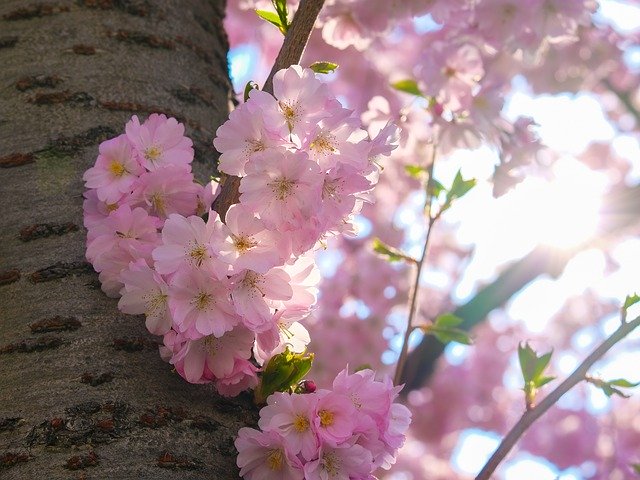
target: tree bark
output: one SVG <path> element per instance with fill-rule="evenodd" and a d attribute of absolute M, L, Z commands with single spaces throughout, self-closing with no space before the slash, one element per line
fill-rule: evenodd
<path fill-rule="evenodd" d="M 9 479 L 154 478 L 224 479 L 238 477 L 233 441 L 240 427 L 255 424 L 257 414 L 248 396 L 230 400 L 215 396 L 209 387 L 185 383 L 157 354 L 157 339 L 145 332 L 143 318 L 118 313 L 116 300 L 107 298 L 99 288 L 97 276 L 84 260 L 85 232 L 82 226 L 82 173 L 95 162 L 99 142 L 122 132 L 129 116 L 161 112 L 185 122 L 196 147 L 195 171 L 213 171 L 215 153 L 211 146 L 212 135 L 228 114 L 231 85 L 228 78 L 226 58 L 227 42 L 222 25 L 224 0 L 61 0 L 44 3 L 4 0 L 0 5 L 0 193 L 1 210 L 0 259 L 0 477 Z"/>

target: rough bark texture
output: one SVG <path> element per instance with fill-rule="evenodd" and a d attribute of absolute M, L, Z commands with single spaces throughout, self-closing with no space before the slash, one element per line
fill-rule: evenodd
<path fill-rule="evenodd" d="M 4 0 L 0 1 L 0 201 L 2 205 L 0 239 L 0 477 L 10 479 L 238 478 L 233 440 L 239 428 L 256 422 L 256 413 L 247 397 L 231 401 L 215 396 L 207 387 L 187 384 L 158 357 L 156 339 L 146 333 L 142 318 L 119 314 L 116 303 L 100 291 L 97 276 L 84 259 L 85 232 L 82 226 L 82 173 L 94 162 L 99 142 L 121 132 L 129 115 L 160 111 L 181 119 L 196 144 L 196 167 L 203 173 L 215 160 L 210 144 L 216 128 L 227 116 L 230 86 L 226 62 L 226 39 L 221 23 L 225 2 L 213 0 L 62 0 L 43 3 Z"/>

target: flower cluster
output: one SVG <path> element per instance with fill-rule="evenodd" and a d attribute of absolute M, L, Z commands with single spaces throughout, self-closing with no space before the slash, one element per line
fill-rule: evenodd
<path fill-rule="evenodd" d="M 214 145 L 221 152 L 219 170 L 230 175 L 241 176 L 240 191 L 240 205 L 257 217 L 267 230 L 283 234 L 290 243 L 289 252 L 294 256 L 310 250 L 324 235 L 353 232 L 353 226 L 350 220 L 362 207 L 363 193 L 372 188 L 377 181 L 378 167 L 371 159 L 379 155 L 389 155 L 394 147 L 391 143 L 397 128 L 389 123 L 372 141 L 360 126 L 360 121 L 333 96 L 312 70 L 295 65 L 276 74 L 273 83 L 274 96 L 259 90 L 251 90 L 247 102 L 231 113 L 229 120 L 218 129 Z"/>
<path fill-rule="evenodd" d="M 126 133 L 103 142 L 99 147 L 99 153 L 95 165 L 86 171 L 83 178 L 88 189 L 85 193 L 84 212 L 84 224 L 87 229 L 87 258 L 99 273 L 103 289 L 109 296 L 118 297 L 123 284 L 119 273 L 132 262 L 142 259 L 152 266 L 151 252 L 161 243 L 157 232 L 171 214 L 188 215 L 201 214 L 214 197 L 211 186 L 204 187 L 194 182 L 191 166 L 194 154 L 191 140 L 184 136 L 184 126 L 172 118 L 153 113 L 143 125 L 135 115 L 126 125 Z"/>
<path fill-rule="evenodd" d="M 350 375 L 345 368 L 334 380 L 332 390 L 318 390 L 312 393 L 302 394 L 275 393 L 268 398 L 268 405 L 260 411 L 259 430 L 243 427 L 235 444 L 239 453 L 237 463 L 241 470 L 240 475 L 247 479 L 282 480 L 310 480 L 331 478 L 338 480 L 361 479 L 373 479 L 372 473 L 378 468 L 388 469 L 394 463 L 397 449 L 402 446 L 411 418 L 409 410 L 401 404 L 394 402 L 401 387 L 394 387 L 389 377 L 376 382 L 373 370 L 362 370 Z"/>
<path fill-rule="evenodd" d="M 213 189 L 195 184 L 189 165 L 193 158 L 192 142 L 184 134 L 184 127 L 174 119 L 152 114 L 142 125 L 135 115 L 126 127 L 126 134 L 102 143 L 96 165 L 86 172 L 85 226 L 88 230 L 87 257 L 99 273 L 104 291 L 120 300 L 118 306 L 126 314 L 145 314 L 148 331 L 165 337 L 161 353 L 189 383 L 214 383 L 220 394 L 232 396 L 257 384 L 257 366 L 287 347 L 302 353 L 311 339 L 300 321 L 307 317 L 316 301 L 316 286 L 320 276 L 311 257 L 305 255 L 325 235 L 351 231 L 350 219 L 363 203 L 360 195 L 373 187 L 379 170 L 372 158 L 391 153 L 395 127 L 387 125 L 373 141 L 312 72 L 295 66 L 277 73 L 274 82 L 275 97 L 255 89 L 247 102 L 232 113 L 229 120 L 219 128 L 214 143 L 221 153 L 219 171 L 241 176 L 240 203 L 229 207 L 224 222 L 208 207 L 214 199 Z"/>

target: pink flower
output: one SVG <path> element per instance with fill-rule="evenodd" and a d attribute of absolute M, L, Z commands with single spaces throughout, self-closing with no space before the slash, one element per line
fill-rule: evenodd
<path fill-rule="evenodd" d="M 312 125 L 316 125 L 320 119 L 331 116 L 335 110 L 340 108 L 339 102 L 330 94 L 326 85 L 317 78 L 315 73 L 310 69 L 304 69 L 298 65 L 292 65 L 291 67 L 281 70 L 274 75 L 273 84 L 274 97 L 278 100 L 278 107 L 290 133 L 299 139 L 303 139 Z"/>
<path fill-rule="evenodd" d="M 184 333 L 187 338 L 196 339 L 210 335 L 220 337 L 238 324 L 239 320 L 229 298 L 229 288 L 227 280 L 218 280 L 206 271 L 195 268 L 185 268 L 178 271 L 173 278 L 169 290 L 169 304 L 174 322 L 174 327 L 180 333 Z"/>
<path fill-rule="evenodd" d="M 289 242 L 286 237 L 272 231 L 265 229 L 264 224 L 242 205 L 237 204 L 230 207 L 225 218 L 226 225 L 221 228 L 226 235 L 226 239 L 219 252 L 221 260 L 232 265 L 234 271 L 238 272 L 244 269 L 249 269 L 259 273 L 265 273 L 272 267 L 283 264 L 290 256 Z"/>
<path fill-rule="evenodd" d="M 347 443 L 335 446 L 323 445 L 320 450 L 318 459 L 308 463 L 304 467 L 305 480 L 344 480 L 368 478 L 372 468 L 372 458 L 371 453 L 360 445 Z"/>
<path fill-rule="evenodd" d="M 151 252 L 159 242 L 159 237 L 157 232 L 158 220 L 154 217 L 150 217 L 144 209 L 140 208 L 131 209 L 128 205 L 123 205 L 111 213 L 100 226 L 96 226 L 97 234 L 88 236 L 92 239 L 88 242 L 86 254 L 87 259 L 93 264 L 97 271 L 104 269 L 102 258 L 105 254 L 118 250 L 126 252 L 132 257 L 130 261 L 140 258 L 150 259 Z M 128 266 L 128 260 L 124 266 Z"/>
<path fill-rule="evenodd" d="M 245 164 L 254 158 L 257 153 L 273 149 L 282 149 L 283 141 L 279 136 L 268 131 L 263 116 L 262 111 L 251 98 L 247 102 L 231 112 L 228 120 L 216 130 L 216 137 L 213 142 L 217 150 L 221 153 L 218 166 L 219 171 L 232 175 L 245 176 Z M 276 102 L 269 94 L 265 94 L 272 100 L 274 112 L 276 107 Z"/>
<path fill-rule="evenodd" d="M 247 270 L 231 277 L 233 287 L 231 295 L 237 312 L 242 318 L 243 323 L 250 329 L 257 332 L 267 330 L 272 320 L 272 313 L 268 301 L 273 300 L 287 300 L 291 298 L 293 293 L 290 284 L 290 277 L 285 271 L 279 268 L 274 268 L 263 274 Z"/>
<path fill-rule="evenodd" d="M 240 359 L 236 359 L 234 365 L 233 371 L 228 375 L 217 379 L 214 383 L 214 385 L 220 395 L 229 397 L 233 397 L 239 395 L 243 391 L 257 387 L 258 381 L 256 373 L 258 369 L 248 360 Z"/>
<path fill-rule="evenodd" d="M 311 340 L 307 329 L 300 323 L 296 321 L 304 318 L 309 315 L 309 310 L 305 308 L 291 309 L 279 309 L 273 316 L 269 329 L 257 333 L 254 349 L 254 356 L 257 362 L 261 365 L 265 362 L 272 356 L 282 352 L 288 347 L 290 351 L 297 353 L 301 353 L 305 351 Z"/>
<path fill-rule="evenodd" d="M 183 266 L 205 269 L 213 273 L 220 279 L 226 278 L 228 267 L 216 257 L 222 243 L 222 237 L 220 231 L 221 222 L 218 221 L 217 213 L 211 211 L 206 225 L 202 218 L 195 216 L 191 216 L 187 218 L 177 214 L 170 215 L 164 225 L 162 232 L 162 240 L 163 244 L 153 251 L 156 271 L 164 275 L 173 273 Z"/>
<path fill-rule="evenodd" d="M 99 200 L 109 203 L 116 203 L 124 194 L 129 193 L 134 182 L 144 170 L 133 155 L 130 143 L 125 135 L 121 135 L 115 138 L 102 142 L 99 147 L 99 154 L 95 166 L 87 170 L 83 176 L 86 188 L 95 188 Z"/>
<path fill-rule="evenodd" d="M 355 425 L 355 409 L 349 398 L 343 395 L 326 390 L 319 390 L 317 393 L 319 398 L 316 407 L 313 426 L 318 436 L 322 441 L 334 446 L 340 444 L 348 439 L 352 436 Z"/>
<path fill-rule="evenodd" d="M 301 453 L 305 460 L 311 460 L 317 457 L 319 445 L 316 435 L 312 428 L 313 418 L 317 396 L 310 394 L 302 395 L 277 392 L 267 398 L 268 405 L 261 409 L 259 427 L 264 431 L 275 431 L 281 434 L 289 452 L 293 454 Z"/>
<path fill-rule="evenodd" d="M 135 262 L 130 263 L 128 268 L 120 272 L 120 280 L 124 285 L 118 305 L 119 309 L 124 313 L 138 315 L 136 314 L 146 314 L 146 327 L 152 334 L 163 335 L 171 329 L 171 317 L 168 307 L 168 287 L 161 275 L 150 268 L 144 260 L 140 259 Z"/>
<path fill-rule="evenodd" d="M 168 118 L 163 114 L 151 114 L 147 120 L 141 125 L 137 116 L 134 115 L 126 125 L 126 135 L 133 147 L 141 164 L 150 171 L 169 165 L 175 165 L 184 169 L 189 169 L 189 165 L 193 159 L 194 154 L 191 140 L 184 136 L 184 125 L 180 123 L 174 118 Z"/>
<path fill-rule="evenodd" d="M 197 196 L 201 188 L 194 182 L 193 175 L 182 167 L 169 165 L 144 174 L 138 180 L 132 195 L 132 205 L 145 207 L 150 213 L 164 220 L 170 215 L 175 213 L 185 216 L 196 214 Z"/>
<path fill-rule="evenodd" d="M 240 469 L 240 476 L 247 480 L 302 480 L 304 476 L 300 461 L 288 451 L 281 436 L 275 432 L 261 432 L 257 430 L 245 427 L 240 429 L 235 444 L 238 451 L 237 464 Z"/>
<path fill-rule="evenodd" d="M 318 204 L 322 182 L 322 176 L 319 171 L 317 164 L 309 160 L 307 155 L 303 152 L 289 152 L 262 156 L 260 160 L 247 165 L 247 176 L 242 179 L 239 190 L 241 194 L 240 199 L 241 203 L 259 215 L 269 229 L 287 231 L 296 229 L 308 219 Z"/>
<path fill-rule="evenodd" d="M 237 327 L 218 338 L 212 335 L 195 340 L 190 340 L 179 334 L 182 341 L 181 346 L 175 350 L 170 362 L 176 366 L 176 370 L 188 381 L 192 383 L 201 383 L 233 375 L 235 363 L 237 359 L 246 360 L 250 358 L 254 337 L 253 333 L 242 327 Z"/>

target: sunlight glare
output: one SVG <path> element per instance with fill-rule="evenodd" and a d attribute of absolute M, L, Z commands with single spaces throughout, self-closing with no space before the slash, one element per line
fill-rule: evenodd
<path fill-rule="evenodd" d="M 509 200 L 512 210 L 519 212 L 518 221 L 510 228 L 520 230 L 520 235 L 535 239 L 537 243 L 563 248 L 575 247 L 587 240 L 595 234 L 598 221 L 598 215 L 606 185 L 606 179 L 603 175 L 593 171 L 574 159 L 562 158 L 556 162 L 552 169 L 553 180 L 549 181 L 539 178 L 531 178 L 526 180 L 516 188 Z"/>

